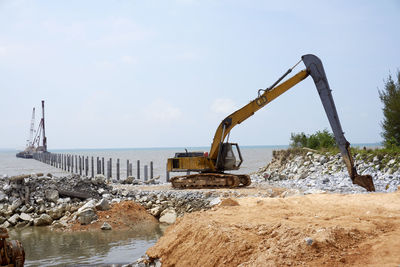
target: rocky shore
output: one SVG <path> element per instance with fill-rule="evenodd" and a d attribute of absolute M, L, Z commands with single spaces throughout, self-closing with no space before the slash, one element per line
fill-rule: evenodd
<path fill-rule="evenodd" d="M 160 187 L 154 186 L 143 187 L 138 185 L 122 183 L 108 183 L 103 175 L 97 175 L 93 178 L 76 175 L 69 175 L 62 177 L 54 177 L 50 174 L 33 174 L 13 177 L 3 176 L 0 180 L 0 227 L 10 228 L 10 227 L 45 226 L 50 225 L 58 229 L 68 228 L 68 224 L 78 220 L 82 225 L 91 224 L 97 220 L 96 212 L 108 210 L 113 203 L 119 203 L 123 201 L 133 201 L 144 207 L 147 211 L 161 222 L 169 224 L 174 223 L 177 217 L 189 212 L 208 209 L 212 206 L 219 203 L 220 196 L 239 195 L 233 191 L 230 193 L 213 190 L 200 191 L 192 190 L 172 190 L 168 184 Z"/>
<path fill-rule="evenodd" d="M 273 152 L 273 158 L 270 163 L 251 176 L 253 183 L 267 184 L 280 187 L 296 189 L 306 193 L 326 192 L 345 193 L 362 193 L 367 191 L 363 188 L 352 184 L 345 165 L 340 154 L 323 153 L 316 151 L 304 150 L 282 150 Z M 382 156 L 367 154 L 354 154 L 356 169 L 360 175 L 364 175 L 368 174 L 372 176 L 374 181 L 375 187 L 377 192 L 394 192 L 400 184 L 400 157 Z"/>

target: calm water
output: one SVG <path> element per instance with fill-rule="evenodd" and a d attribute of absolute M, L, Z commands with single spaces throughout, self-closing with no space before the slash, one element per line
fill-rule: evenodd
<path fill-rule="evenodd" d="M 131 263 L 142 256 L 148 248 L 155 244 L 162 234 L 163 230 L 158 224 L 152 224 L 150 225 L 138 225 L 137 229 L 132 229 L 128 231 L 112 231 L 69 233 L 52 232 L 47 227 L 31 227 L 24 229 L 9 229 L 10 239 L 15 239 L 21 241 L 26 254 L 25 266 L 57 266 L 80 265 L 91 264 L 89 265 L 120 264 Z"/>

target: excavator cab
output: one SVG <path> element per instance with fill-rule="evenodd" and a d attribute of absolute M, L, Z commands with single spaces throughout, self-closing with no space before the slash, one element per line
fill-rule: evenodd
<path fill-rule="evenodd" d="M 227 170 L 238 170 L 243 161 L 243 160 L 239 147 L 237 143 L 222 143 L 221 145 L 221 149 L 220 156 L 217 160 L 217 168 L 224 171 Z M 234 146 L 236 149 L 236 153 L 234 151 Z M 236 156 L 237 155 L 239 160 L 238 161 Z"/>

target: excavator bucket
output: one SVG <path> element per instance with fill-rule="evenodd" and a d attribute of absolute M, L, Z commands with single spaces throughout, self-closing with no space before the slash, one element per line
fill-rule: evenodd
<path fill-rule="evenodd" d="M 371 175 L 355 175 L 354 179 L 353 180 L 353 184 L 356 184 L 364 188 L 368 191 L 375 191 L 375 189 L 372 177 Z"/>

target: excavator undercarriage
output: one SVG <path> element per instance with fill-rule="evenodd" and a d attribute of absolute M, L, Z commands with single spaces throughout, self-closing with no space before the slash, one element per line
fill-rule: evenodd
<path fill-rule="evenodd" d="M 199 174 L 194 174 L 174 177 L 170 180 L 174 188 L 178 188 L 182 189 L 189 188 L 234 188 L 243 186 L 247 186 L 251 184 L 251 180 L 249 175 L 240 175 L 225 173 L 197 173 Z"/>

